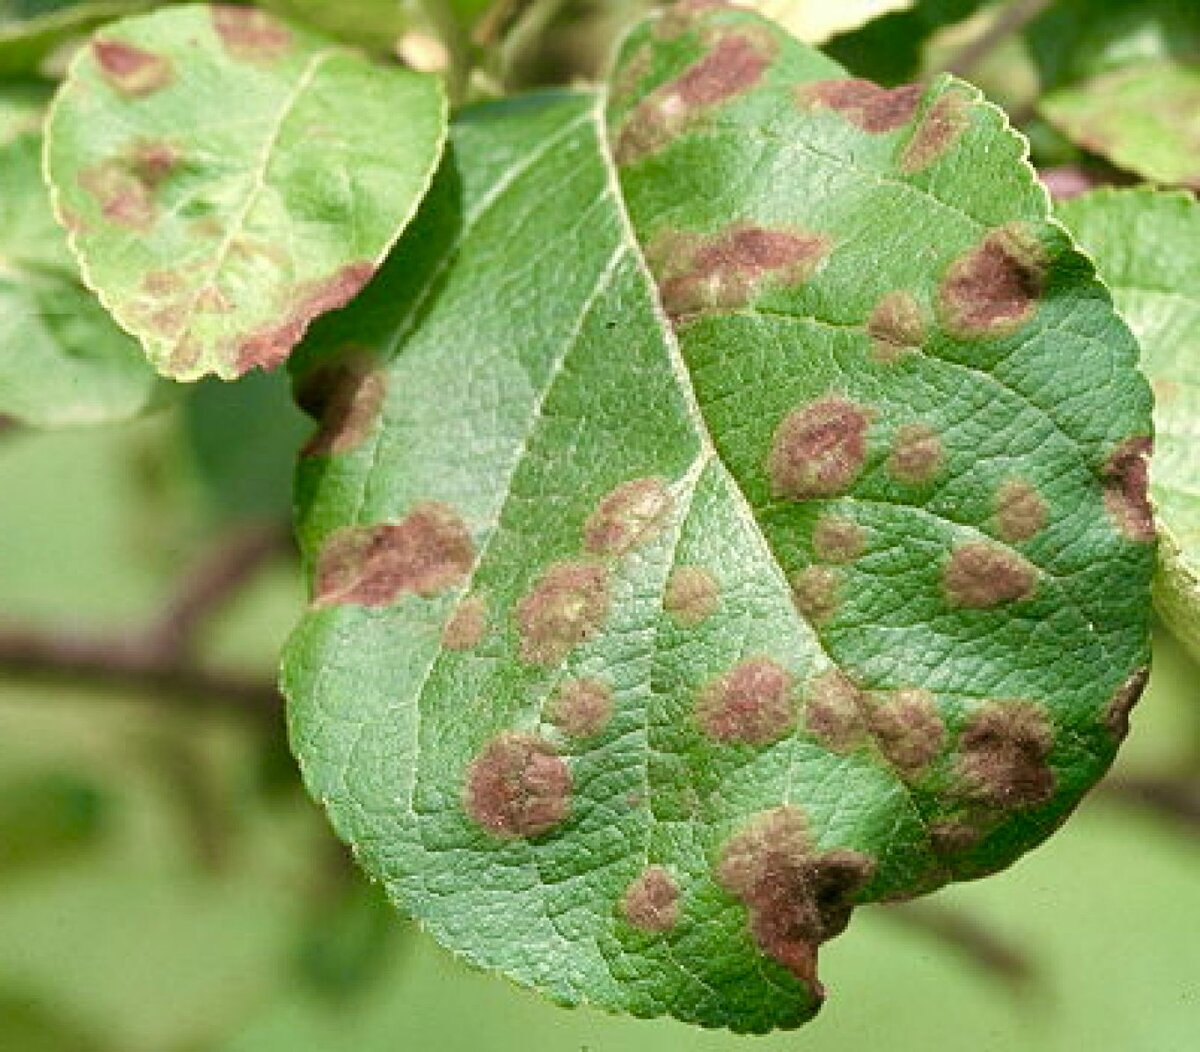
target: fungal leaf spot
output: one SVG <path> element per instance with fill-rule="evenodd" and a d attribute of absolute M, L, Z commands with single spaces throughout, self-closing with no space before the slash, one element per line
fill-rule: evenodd
<path fill-rule="evenodd" d="M 817 952 L 820 944 L 846 929 L 857 892 L 868 882 L 875 868 L 871 860 L 861 853 L 844 849 L 816 853 L 803 812 L 791 805 L 758 814 L 725 844 L 716 873 L 721 886 L 747 906 L 751 933 L 760 950 L 786 968 L 820 1000 L 824 993 L 817 979 Z"/>
<path fill-rule="evenodd" d="M 900 157 L 900 170 L 906 174 L 915 174 L 929 167 L 945 154 L 971 125 L 971 100 L 960 86 L 952 86 L 932 103 L 917 124 L 911 137 L 902 149 Z"/>
<path fill-rule="evenodd" d="M 352 351 L 334 363 L 316 368 L 303 378 L 297 389 L 297 401 L 306 412 L 318 421 L 319 428 L 302 450 L 302 456 L 339 456 L 356 449 L 371 432 L 379 417 L 386 395 L 386 375 L 368 352 Z"/>
<path fill-rule="evenodd" d="M 995 502 L 995 517 L 997 531 L 1001 539 L 1009 543 L 1017 543 L 1029 540 L 1038 534 L 1045 525 L 1047 510 L 1046 504 L 1036 489 L 1029 483 L 1020 479 L 1009 479 L 997 491 Z"/>
<path fill-rule="evenodd" d="M 702 623 L 715 613 L 720 603 L 720 587 L 713 575 L 705 569 L 695 566 L 678 566 L 669 576 L 664 596 L 664 608 L 676 623 L 682 626 L 691 627 Z"/>
<path fill-rule="evenodd" d="M 889 132 L 900 128 L 911 120 L 924 90 L 920 84 L 906 85 L 891 89 L 884 88 L 864 79 L 842 78 L 815 82 L 803 85 L 798 90 L 798 98 L 802 105 L 812 108 L 822 108 L 836 111 L 862 130 L 874 134 Z"/>
<path fill-rule="evenodd" d="M 819 517 L 813 529 L 812 542 L 815 555 L 823 562 L 840 564 L 852 562 L 864 552 L 866 537 L 864 529 L 852 520 L 832 513 L 825 513 Z"/>
<path fill-rule="evenodd" d="M 872 341 L 872 352 L 876 361 L 889 364 L 898 360 L 904 355 L 918 349 L 923 345 L 925 337 L 925 323 L 920 306 L 912 294 L 901 289 L 884 295 L 873 309 L 867 323 L 867 331 Z"/>
<path fill-rule="evenodd" d="M 793 576 L 791 582 L 793 603 L 798 611 L 811 623 L 818 624 L 826 622 L 836 614 L 840 601 L 841 574 L 831 567 L 816 565 L 806 568 Z"/>
<path fill-rule="evenodd" d="M 147 96 L 164 88 L 172 82 L 174 73 L 171 61 L 166 57 L 122 41 L 98 39 L 92 43 L 92 52 L 103 79 L 120 93 L 135 97 Z"/>
<path fill-rule="evenodd" d="M 388 606 L 406 592 L 428 598 L 464 581 L 474 562 L 472 539 L 460 517 L 447 505 L 432 502 L 420 505 L 399 522 L 347 528 L 333 534 L 322 549 L 315 573 L 315 607 L 350 604 L 373 607 Z"/>
<path fill-rule="evenodd" d="M 940 472 L 944 456 L 943 444 L 937 433 L 928 425 L 919 423 L 901 426 L 897 431 L 893 447 L 887 462 L 888 471 L 897 481 L 909 485 L 924 485 L 934 480 Z"/>
<path fill-rule="evenodd" d="M 1045 253 L 1037 239 L 1027 227 L 1014 223 L 990 232 L 979 245 L 958 258 L 949 268 L 941 283 L 939 297 L 944 323 L 953 336 L 964 339 L 987 338 L 1009 333 L 1033 317 L 1044 287 L 1046 267 Z"/>
<path fill-rule="evenodd" d="M 1038 571 L 1028 560 L 1014 551 L 984 542 L 969 542 L 954 549 L 943 570 L 943 583 L 947 598 L 952 606 L 981 609 L 1030 598 L 1036 589 Z"/>
<path fill-rule="evenodd" d="M 972 715 L 961 732 L 959 768 L 972 793 L 992 804 L 1008 808 L 1025 808 L 1043 803 L 1053 795 L 1055 780 L 1047 759 L 1053 744 L 1053 732 L 1047 715 L 1041 707 L 1025 701 L 990 702 Z"/>
<path fill-rule="evenodd" d="M 875 699 L 869 711 L 870 730 L 881 752 L 906 777 L 911 778 L 921 774 L 936 757 L 940 751 L 945 739 L 945 729 L 934 698 L 928 691 L 909 688 Z"/>
<path fill-rule="evenodd" d="M 774 496 L 798 501 L 840 495 L 849 489 L 864 467 L 867 454 L 867 436 L 870 418 L 868 410 L 842 397 L 828 396 L 791 412 L 785 417 L 774 434 L 767 467 Z"/>
<path fill-rule="evenodd" d="M 581 738 L 593 737 L 604 730 L 612 716 L 614 704 L 613 691 L 609 685 L 596 679 L 571 679 L 561 683 L 550 700 L 547 709 L 547 718 L 564 733 L 572 737 Z"/>
<path fill-rule="evenodd" d="M 1149 437 L 1135 436 L 1120 444 L 1110 455 L 1103 466 L 1104 504 L 1110 516 L 1122 535 L 1134 542 L 1145 543 L 1153 541 L 1155 534 L 1153 515 L 1148 496 L 1149 461 L 1153 441 Z"/>
<path fill-rule="evenodd" d="M 1128 734 L 1130 726 L 1130 717 L 1133 709 L 1141 697 L 1149 678 L 1149 668 L 1143 666 L 1133 672 L 1114 693 L 1104 711 L 1103 718 L 1105 724 L 1117 742 L 1123 741 Z"/>
<path fill-rule="evenodd" d="M 584 526 L 584 544 L 589 553 L 604 556 L 622 556 L 654 539 L 661 531 L 671 511 L 671 496 L 662 480 L 650 478 L 623 483 L 603 498 Z"/>
<path fill-rule="evenodd" d="M 522 660 L 530 665 L 557 665 L 576 647 L 591 637 L 600 628 L 608 614 L 610 603 L 608 575 L 604 567 L 590 562 L 564 562 L 551 567 L 538 579 L 529 593 L 517 605 L 517 619 L 521 636 L 520 652 Z"/>
<path fill-rule="evenodd" d="M 463 600 L 457 607 L 443 630 L 442 643 L 445 648 L 454 651 L 464 651 L 472 649 L 481 642 L 487 630 L 487 602 L 482 596 L 471 596 Z"/>
<path fill-rule="evenodd" d="M 847 752 L 863 743 L 866 731 L 865 700 L 861 690 L 840 670 L 829 670 L 811 681 L 806 691 L 804 710 L 804 724 L 808 732 L 825 747 L 836 752 Z"/>
<path fill-rule="evenodd" d="M 464 795 L 465 810 L 472 819 L 490 833 L 502 838 L 534 837 L 552 830 L 566 819 L 571 807 L 572 777 L 566 761 L 545 741 L 533 735 L 515 732 L 503 732 L 489 742 L 468 767 Z"/>
<path fill-rule="evenodd" d="M 777 740 L 789 731 L 795 719 L 795 705 L 793 695 L 793 676 L 770 658 L 755 657 L 743 661 L 700 691 L 696 709 L 697 720 L 707 735 L 721 742 L 737 742 L 760 745 Z"/>
<path fill-rule="evenodd" d="M 646 933 L 657 934 L 669 931 L 677 925 L 679 910 L 679 887 L 671 875 L 663 866 L 653 865 L 646 868 L 627 888 L 621 902 L 621 912 L 629 924 Z"/>
<path fill-rule="evenodd" d="M 287 26 L 266 12 L 250 8 L 218 4 L 212 7 L 213 24 L 219 38 L 231 56 L 241 61 L 258 62 L 272 62 L 285 55 L 292 46 L 293 36 Z"/>

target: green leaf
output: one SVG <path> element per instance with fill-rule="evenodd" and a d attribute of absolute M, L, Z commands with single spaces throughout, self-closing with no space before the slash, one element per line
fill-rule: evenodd
<path fill-rule="evenodd" d="M 55 427 L 99 423 L 131 418 L 149 407 L 160 393 L 160 384 L 135 343 L 115 325 L 90 292 L 81 284 L 77 267 L 68 250 L 65 236 L 54 220 L 40 170 L 43 89 L 31 84 L 0 88 L 0 170 L 3 174 L 3 192 L 0 196 L 0 413 L 37 427 Z"/>
<path fill-rule="evenodd" d="M 123 327 L 140 338 L 152 363 L 166 375 L 189 381 L 209 373 L 232 379 L 255 366 L 272 367 L 285 358 L 315 316 L 346 303 L 361 289 L 417 207 L 441 152 L 446 102 L 438 79 L 382 66 L 251 8 L 190 6 L 165 10 L 105 28 L 74 63 L 50 117 L 47 161 L 59 219 L 68 227 L 87 280 Z"/>
<path fill-rule="evenodd" d="M 1155 455 L 1151 464 L 1150 488 L 1160 540 L 1155 597 L 1160 614 L 1194 653 L 1200 656 L 1200 461 L 1195 454 L 1200 442 L 1200 204 L 1190 194 L 1139 190 L 1100 190 L 1059 204 L 1059 214 L 1085 249 L 1092 255 L 1119 308 L 1142 344 L 1142 366 L 1155 389 Z"/>
<path fill-rule="evenodd" d="M 1200 69 L 1167 62 L 1151 62 L 1103 74 L 1077 85 L 1048 94 L 1040 101 L 1040 110 L 1050 122 L 1071 140 L 1119 167 L 1161 183 L 1200 188 Z"/>
<path fill-rule="evenodd" d="M 916 0 L 798 0 L 747 0 L 745 6 L 751 7 L 777 22 L 803 41 L 816 44 L 825 42 L 835 35 L 856 29 L 882 16 L 911 8 Z"/>
<path fill-rule="evenodd" d="M 106 22 L 149 9 L 163 0 L 0 0 L 0 76 L 38 72 L 47 58 L 58 48 L 86 34 Z"/>
<path fill-rule="evenodd" d="M 261 5 L 283 17 L 305 22 L 334 37 L 378 51 L 392 52 L 400 39 L 414 27 L 428 25 L 429 20 L 425 12 L 426 0 L 341 0 L 333 5 L 326 0 L 263 0 Z"/>
<path fill-rule="evenodd" d="M 1055 829 L 1110 763 L 1144 676 L 1153 545 L 1138 481 L 1151 412 L 1134 341 L 1060 226 L 1003 115 L 952 77 L 893 93 L 843 78 L 838 66 L 751 13 L 693 2 L 638 28 L 625 44 L 607 96 L 547 94 L 465 112 L 454 127 L 446 161 L 418 219 L 364 297 L 317 327 L 295 366 L 301 401 L 322 420 L 298 471 L 298 530 L 313 583 L 312 605 L 289 645 L 283 672 L 292 741 L 309 787 L 369 872 L 447 947 L 560 1001 L 754 1032 L 802 1024 L 820 1007 L 816 946 L 845 927 L 852 905 L 922 892 L 1004 867 Z"/>

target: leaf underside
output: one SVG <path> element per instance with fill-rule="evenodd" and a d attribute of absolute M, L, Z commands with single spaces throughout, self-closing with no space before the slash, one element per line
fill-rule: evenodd
<path fill-rule="evenodd" d="M 441 153 L 446 102 L 437 78 L 372 64 L 357 54 L 254 9 L 195 5 L 168 9 L 106 27 L 76 59 L 51 114 L 47 162 L 59 219 L 67 227 L 87 280 L 123 328 L 139 337 L 156 369 L 176 379 L 193 380 L 210 372 L 229 379 L 258 366 L 269 368 L 284 360 L 314 317 L 347 302 L 363 287 L 415 210 Z"/>
<path fill-rule="evenodd" d="M 1092 258 L 1142 347 L 1142 365 L 1155 391 L 1155 453 L 1150 472 L 1150 489 L 1160 540 L 1154 599 L 1159 612 L 1192 651 L 1200 657 L 1200 464 L 1195 453 L 1200 444 L 1200 204 L 1191 194 L 1137 189 L 1099 191 L 1060 203 L 1059 215 Z"/>
<path fill-rule="evenodd" d="M 1144 674 L 1153 543 L 1142 480 L 1151 411 L 1134 341 L 1048 209 L 1017 137 L 975 90 L 951 79 L 891 93 L 844 77 L 841 68 L 751 13 L 693 2 L 639 27 L 626 41 L 606 95 L 548 93 L 462 114 L 429 198 L 377 280 L 351 308 L 320 321 L 295 361 L 298 398 L 321 422 L 298 468 L 298 525 L 314 599 L 284 658 L 292 740 L 308 785 L 368 871 L 451 950 L 564 1002 L 753 1032 L 800 1025 L 820 1007 L 816 946 L 844 928 L 854 904 L 912 895 L 1001 868 L 1049 835 L 1110 763 Z"/>

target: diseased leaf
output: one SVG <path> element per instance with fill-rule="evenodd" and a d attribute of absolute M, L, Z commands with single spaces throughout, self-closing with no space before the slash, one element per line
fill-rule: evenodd
<path fill-rule="evenodd" d="M 320 323 L 296 365 L 299 399 L 321 422 L 298 471 L 298 525 L 314 599 L 284 658 L 292 740 L 309 787 L 370 873 L 450 949 L 561 1001 L 755 1032 L 800 1025 L 818 1010 L 817 945 L 844 929 L 854 904 L 911 895 L 1002 868 L 1050 834 L 1109 765 L 1144 677 L 1153 546 L 1142 480 L 1151 406 L 1132 338 L 1060 226 L 1002 114 L 953 78 L 891 92 L 845 78 L 839 67 L 754 14 L 694 1 L 638 28 L 625 44 L 607 96 L 547 94 L 465 112 L 423 211 L 377 280 L 351 308 Z"/>
<path fill-rule="evenodd" d="M 1117 70 L 1049 94 L 1042 99 L 1039 107 L 1048 120 L 1071 140 L 1117 166 L 1163 184 L 1200 188 L 1200 69 L 1167 62 L 1151 62 Z"/>
<path fill-rule="evenodd" d="M 0 0 L 0 75 L 37 72 L 50 54 L 57 48 L 88 33 L 105 22 L 147 10 L 163 0 Z"/>
<path fill-rule="evenodd" d="M 105 28 L 75 62 L 51 115 L 47 163 L 60 220 L 68 227 L 86 278 L 123 327 L 140 337 L 154 366 L 169 376 L 188 381 L 210 373 L 231 379 L 256 366 L 273 367 L 285 358 L 315 316 L 348 302 L 368 280 L 420 201 L 440 153 L 447 105 L 437 78 L 381 66 L 257 10 L 220 6 L 172 8 Z"/>
<path fill-rule="evenodd" d="M 67 248 L 65 236 L 52 217 L 48 192 L 40 176 L 42 88 L 26 84 L 0 89 L 0 170 L 3 189 L 0 193 L 0 414 L 33 426 L 52 427 L 99 423 L 129 418 L 148 408 L 160 391 L 159 382 L 135 342 L 118 328 L 79 280 L 78 269 Z"/>
<path fill-rule="evenodd" d="M 1150 489 L 1160 540 L 1155 595 L 1158 611 L 1191 650 L 1200 657 L 1200 442 L 1200 204 L 1190 194 L 1135 190 L 1101 190 L 1060 203 L 1058 212 L 1082 245 L 1091 253 L 1118 306 L 1142 345 L 1142 366 L 1155 389 L 1155 454 L 1150 466 Z"/>
<path fill-rule="evenodd" d="M 800 39 L 810 43 L 823 43 L 835 35 L 856 29 L 884 15 L 914 7 L 915 0 L 744 0 L 743 6 L 751 7 L 777 22 Z"/>

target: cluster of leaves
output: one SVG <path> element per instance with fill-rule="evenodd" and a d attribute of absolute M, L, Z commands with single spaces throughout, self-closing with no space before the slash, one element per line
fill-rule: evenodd
<path fill-rule="evenodd" d="M 1200 641 L 1196 437 L 1200 377 L 1188 341 L 1200 301 L 1187 240 L 1200 223 L 1187 190 L 1103 191 L 1063 203 L 1056 221 L 1021 134 L 976 88 L 948 74 L 890 89 L 854 76 L 806 40 L 885 80 L 931 53 L 935 30 L 973 15 L 984 39 L 1028 6 L 1022 45 L 1041 81 L 1040 114 L 1080 148 L 1164 185 L 1192 187 L 1199 164 L 1190 48 L 1200 29 L 1186 4 L 1136 4 L 1101 28 L 1085 0 L 1045 4 L 685 0 L 645 18 L 633 2 L 615 61 L 599 83 L 450 106 L 545 78 L 514 40 L 566 32 L 568 4 L 496 4 L 475 27 L 455 4 L 278 0 L 259 6 L 17 2 L 0 6 L 0 163 L 0 412 L 37 426 L 122 419 L 177 396 L 175 382 L 289 366 L 300 405 L 318 420 L 296 474 L 296 521 L 313 597 L 284 659 L 292 744 L 308 785 L 367 871 L 450 948 L 561 1000 L 754 1032 L 802 1024 L 821 1005 L 816 953 L 862 903 L 913 896 L 1002 868 L 1050 834 L 1109 766 L 1145 679 L 1156 532 L 1160 610 L 1185 639 Z M 268 443 L 251 396 L 232 418 L 192 417 L 216 453 Z M 1150 470 L 1151 394 L 1139 367 L 1155 385 L 1160 455 Z"/>

